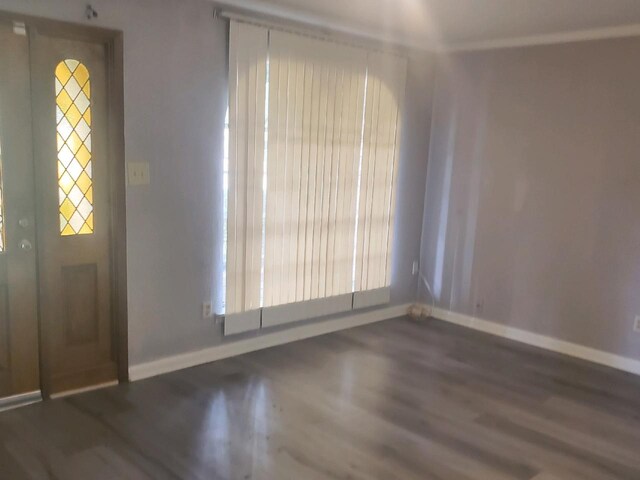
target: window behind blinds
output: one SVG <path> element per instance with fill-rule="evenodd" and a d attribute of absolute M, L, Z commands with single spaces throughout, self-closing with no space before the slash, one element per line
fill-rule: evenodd
<path fill-rule="evenodd" d="M 230 108 L 228 224 L 226 314 L 301 302 L 315 302 L 324 298 L 343 298 L 355 291 L 378 289 L 390 285 L 390 260 L 395 178 L 397 170 L 399 129 L 399 108 L 403 101 L 406 61 L 399 57 L 239 22 L 231 21 L 229 67 Z"/>
<path fill-rule="evenodd" d="M 267 170 L 266 246 L 264 280 L 264 307 L 348 293 L 353 291 L 353 264 L 356 209 L 366 74 L 366 63 L 360 50 L 277 31 L 270 33 L 269 54 L 270 75 L 269 88 L 269 116 Z"/>
<path fill-rule="evenodd" d="M 227 249 L 226 298 L 225 304 L 226 312 L 231 313 L 260 309 L 261 270 L 262 260 L 263 191 L 262 182 L 264 170 L 265 94 L 268 32 L 263 28 L 241 23 L 232 22 L 230 30 L 229 71 L 229 145 Z"/>
<path fill-rule="evenodd" d="M 368 74 L 365 105 L 366 109 L 362 142 L 362 155 L 359 196 L 359 207 L 356 242 L 355 291 L 371 290 L 390 285 L 391 248 L 396 176 L 399 153 L 399 130 L 400 124 L 399 109 L 403 102 L 406 73 L 406 60 L 392 55 L 372 52 L 367 55 Z"/>

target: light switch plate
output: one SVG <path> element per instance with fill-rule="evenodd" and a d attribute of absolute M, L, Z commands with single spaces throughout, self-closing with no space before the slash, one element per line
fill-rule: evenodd
<path fill-rule="evenodd" d="M 127 178 L 129 186 L 134 186 L 147 185 L 150 183 L 149 166 L 149 162 L 131 162 L 127 164 Z"/>

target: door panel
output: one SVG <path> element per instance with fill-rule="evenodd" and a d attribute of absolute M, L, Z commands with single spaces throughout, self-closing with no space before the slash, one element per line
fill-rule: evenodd
<path fill-rule="evenodd" d="M 0 247 L 0 398 L 39 390 L 37 295 L 35 236 L 34 193 L 30 96 L 29 49 L 27 36 L 13 34 L 11 25 L 0 22 Z"/>
<path fill-rule="evenodd" d="M 33 110 L 39 244 L 39 274 L 43 367 L 43 385 L 48 394 L 94 385 L 117 379 L 117 374 L 111 301 L 109 170 L 107 139 L 107 77 L 105 45 L 43 36 L 31 32 Z"/>

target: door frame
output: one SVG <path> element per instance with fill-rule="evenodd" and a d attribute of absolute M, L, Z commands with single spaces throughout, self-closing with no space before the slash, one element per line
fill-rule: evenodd
<path fill-rule="evenodd" d="M 8 12 L 0 9 L 0 19 L 22 23 L 26 26 L 28 37 L 35 31 L 41 34 L 54 37 L 103 44 L 105 47 L 107 67 L 107 133 L 109 164 L 110 206 L 111 231 L 110 236 L 112 324 L 114 328 L 112 335 L 118 372 L 118 382 L 129 382 L 127 285 L 126 232 L 126 171 L 124 145 L 124 116 L 123 35 L 122 31 Z M 39 314 L 40 342 L 40 379 L 42 394 L 47 399 L 50 395 L 50 389 L 43 372 L 47 371 L 43 364 L 42 327 Z M 36 184 L 36 196 L 39 195 Z M 36 219 L 39 212 L 36 208 Z"/>

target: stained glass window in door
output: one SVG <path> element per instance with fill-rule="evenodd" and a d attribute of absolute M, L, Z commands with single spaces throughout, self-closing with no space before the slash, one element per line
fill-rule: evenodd
<path fill-rule="evenodd" d="M 90 80 L 87 68 L 77 60 L 67 59 L 58 64 L 55 71 L 56 114 L 57 130 L 59 212 L 60 218 L 60 232 L 62 236 L 93 233 L 94 228 L 93 213 L 93 184 L 92 180 Z"/>

